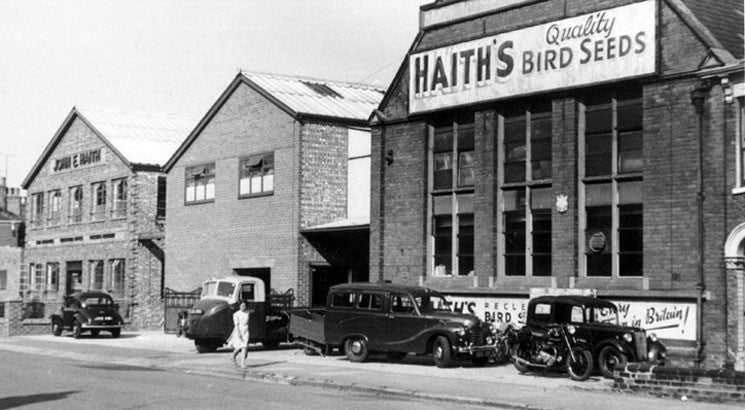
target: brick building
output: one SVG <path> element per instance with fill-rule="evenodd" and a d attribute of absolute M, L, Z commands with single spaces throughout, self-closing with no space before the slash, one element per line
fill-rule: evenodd
<path fill-rule="evenodd" d="M 119 305 L 126 322 L 134 328 L 159 328 L 163 319 L 163 219 L 165 215 L 165 175 L 161 168 L 198 121 L 189 117 L 74 107 L 22 183 L 28 194 L 26 247 L 20 289 L 24 301 L 36 303 L 43 307 L 35 314 L 41 321 L 59 308 L 62 296 L 78 290 L 104 290 L 110 292 Z"/>
<path fill-rule="evenodd" d="M 583 1 L 563 0 L 441 0 L 421 7 L 420 30 L 379 108 L 371 118 L 373 124 L 370 271 L 371 278 L 423 284 L 449 293 L 457 309 L 471 310 L 488 320 L 521 322 L 529 295 L 545 292 L 591 293 L 618 303 L 623 323 L 644 327 L 667 341 L 674 361 L 711 367 L 730 366 L 745 367 L 745 335 L 742 261 L 745 232 L 745 188 L 743 130 L 743 5 L 742 1 L 628 0 Z"/>
<path fill-rule="evenodd" d="M 189 291 L 199 286 L 208 278 L 234 274 L 257 276 L 266 281 L 267 288 L 280 292 L 295 291 L 298 304 L 320 303 L 330 285 L 351 280 L 368 280 L 370 134 L 367 117 L 381 100 L 384 91 L 361 85 L 329 82 L 310 79 L 241 72 L 234 79 L 166 165 L 168 180 L 166 239 L 166 285 L 174 290 Z"/>
<path fill-rule="evenodd" d="M 23 196 L 20 188 L 14 188 L 6 186 L 6 177 L 0 177 L 0 246 L 10 246 L 17 247 L 23 245 L 24 226 L 23 222 L 25 207 L 25 196 Z"/>
<path fill-rule="evenodd" d="M 20 299 L 18 285 L 19 287 L 23 251 L 22 246 L 24 242 L 24 228 L 23 217 L 25 209 L 25 197 L 20 188 L 13 188 L 6 186 L 6 177 L 0 177 L 0 336 L 7 336 L 12 334 L 13 313 L 17 310 Z"/>

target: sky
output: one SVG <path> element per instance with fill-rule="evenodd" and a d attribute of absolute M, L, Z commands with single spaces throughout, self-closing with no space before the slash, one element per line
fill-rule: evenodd
<path fill-rule="evenodd" d="M 419 7 L 435 0 L 153 0 L 147 1 L 73 0 L 0 0 L 0 176 L 7 176 L 8 186 L 18 188 L 74 105 L 162 113 L 181 114 L 202 117 L 240 70 L 302 76 L 339 81 L 361 82 L 387 88 L 400 65 L 418 30 Z"/>

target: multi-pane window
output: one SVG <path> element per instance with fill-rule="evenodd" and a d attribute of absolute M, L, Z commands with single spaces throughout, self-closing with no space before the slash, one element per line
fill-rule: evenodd
<path fill-rule="evenodd" d="M 29 265 L 29 269 L 31 281 L 31 290 L 38 292 L 41 292 L 45 290 L 45 275 L 44 268 L 43 264 L 39 263 L 32 263 Z"/>
<path fill-rule="evenodd" d="M 7 270 L 0 270 L 0 291 L 8 290 L 7 289 Z"/>
<path fill-rule="evenodd" d="M 69 222 L 75 223 L 82 221 L 82 212 L 83 190 L 82 186 L 75 186 L 70 188 L 69 193 Z"/>
<path fill-rule="evenodd" d="M 209 201 L 213 201 L 215 196 L 215 163 L 189 167 L 186 168 L 185 199 L 186 203 L 193 203 Z"/>
<path fill-rule="evenodd" d="M 127 207 L 127 181 L 124 177 L 120 179 L 116 179 L 112 181 L 112 188 L 113 194 L 111 214 L 112 218 L 121 218 L 126 217 Z"/>
<path fill-rule="evenodd" d="M 44 208 L 44 193 L 36 193 L 32 194 L 31 203 L 31 225 L 34 227 L 39 227 L 43 226 Z"/>
<path fill-rule="evenodd" d="M 47 218 L 50 226 L 59 225 L 61 217 L 61 208 L 62 196 L 60 190 L 53 190 L 48 192 L 48 214 Z"/>
<path fill-rule="evenodd" d="M 157 195 L 156 214 L 156 218 L 165 218 L 166 214 L 166 177 L 160 176 L 157 180 Z"/>
<path fill-rule="evenodd" d="M 274 189 L 274 153 L 266 153 L 262 154 L 254 155 L 241 159 L 240 166 L 239 195 L 243 196 L 260 195 L 272 193 Z"/>
<path fill-rule="evenodd" d="M 91 185 L 92 197 L 93 198 L 91 212 L 91 220 L 100 220 L 105 218 L 106 209 L 107 193 L 106 186 L 105 182 L 96 182 Z"/>
<path fill-rule="evenodd" d="M 110 261 L 110 269 L 112 277 L 112 287 L 111 292 L 113 297 L 118 298 L 124 298 L 125 271 L 125 263 L 124 259 L 114 259 Z"/>
<path fill-rule="evenodd" d="M 430 146 L 432 169 L 430 177 L 431 213 L 431 262 L 432 271 L 434 276 L 459 275 L 467 275 L 473 273 L 474 267 L 474 208 L 473 204 L 475 175 L 474 152 L 474 128 L 472 115 L 465 115 L 453 121 L 441 122 L 434 126 L 430 139 Z"/>
<path fill-rule="evenodd" d="M 502 151 L 500 155 L 502 165 L 501 218 L 501 226 L 503 238 L 500 245 L 503 258 L 503 273 L 508 276 L 551 276 L 551 248 L 552 226 L 551 216 L 552 138 L 552 128 L 551 101 L 532 101 L 526 104 L 515 104 L 503 110 L 501 119 L 503 124 L 500 136 Z"/>
<path fill-rule="evenodd" d="M 737 136 L 736 141 L 736 170 L 737 174 L 736 181 L 736 189 L 735 193 L 740 193 L 745 192 L 745 100 L 742 98 L 738 98 L 737 101 L 739 108 L 737 116 L 738 118 L 738 125 L 736 133 Z"/>
<path fill-rule="evenodd" d="M 59 288 L 59 263 L 55 262 L 49 262 L 46 266 L 46 290 L 49 292 L 57 292 Z"/>
<path fill-rule="evenodd" d="M 586 98 L 584 109 L 585 131 L 582 146 L 584 150 L 584 169 L 580 169 L 584 194 L 583 215 L 584 235 L 583 249 L 584 261 L 582 267 L 586 276 L 643 276 L 643 209 L 642 200 L 643 142 L 643 118 L 642 91 L 640 87 L 630 87 L 622 91 L 610 92 L 599 92 Z"/>
<path fill-rule="evenodd" d="M 104 271 L 104 264 L 103 260 L 91 260 L 89 263 L 90 268 L 91 282 L 92 280 L 91 287 L 92 290 L 104 290 L 105 283 L 104 282 L 105 278 Z"/>

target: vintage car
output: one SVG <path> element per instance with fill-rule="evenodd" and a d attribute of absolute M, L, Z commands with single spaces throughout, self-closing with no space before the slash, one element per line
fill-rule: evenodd
<path fill-rule="evenodd" d="M 658 364 L 664 364 L 666 360 L 666 348 L 653 333 L 648 335 L 644 329 L 620 325 L 617 306 L 612 302 L 587 296 L 568 296 L 542 296 L 531 299 L 528 305 L 526 325 L 521 331 L 541 332 L 557 325 L 567 325 L 571 327 L 575 339 L 587 344 L 591 348 L 594 360 L 603 376 L 612 378 L 615 365 L 630 362 L 652 362 Z"/>
<path fill-rule="evenodd" d="M 447 301 L 439 292 L 423 287 L 398 285 L 387 283 L 352 283 L 331 286 L 325 308 L 297 309 L 290 312 L 290 339 L 306 347 L 306 353 L 315 350 L 322 354 L 336 348 L 345 352 L 350 361 L 359 362 L 365 361 L 371 351 L 384 353 L 393 361 L 403 359 L 408 353 L 432 355 L 437 367 L 447 367 L 453 364 L 453 359 L 469 359 L 476 364 L 485 364 L 496 352 L 497 331 L 493 324 L 482 321 L 474 315 L 452 312 Z"/>
<path fill-rule="evenodd" d="M 83 292 L 77 292 L 64 297 L 64 301 L 60 313 L 51 315 L 53 336 L 60 336 L 64 330 L 71 330 L 75 339 L 80 338 L 84 332 L 89 332 L 93 336 L 98 336 L 101 330 L 110 332 L 113 338 L 118 338 L 124 323 L 118 311 L 118 307 L 108 293 L 100 291 L 87 291 Z"/>

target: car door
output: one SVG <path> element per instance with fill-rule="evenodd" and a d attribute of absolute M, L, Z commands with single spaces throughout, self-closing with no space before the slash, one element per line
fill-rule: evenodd
<path fill-rule="evenodd" d="M 420 340 L 422 335 L 423 328 L 427 325 L 420 315 L 411 296 L 405 293 L 391 293 L 389 300 L 389 311 L 387 315 L 387 351 L 408 352 L 422 352 L 425 350 L 424 341 Z"/>

